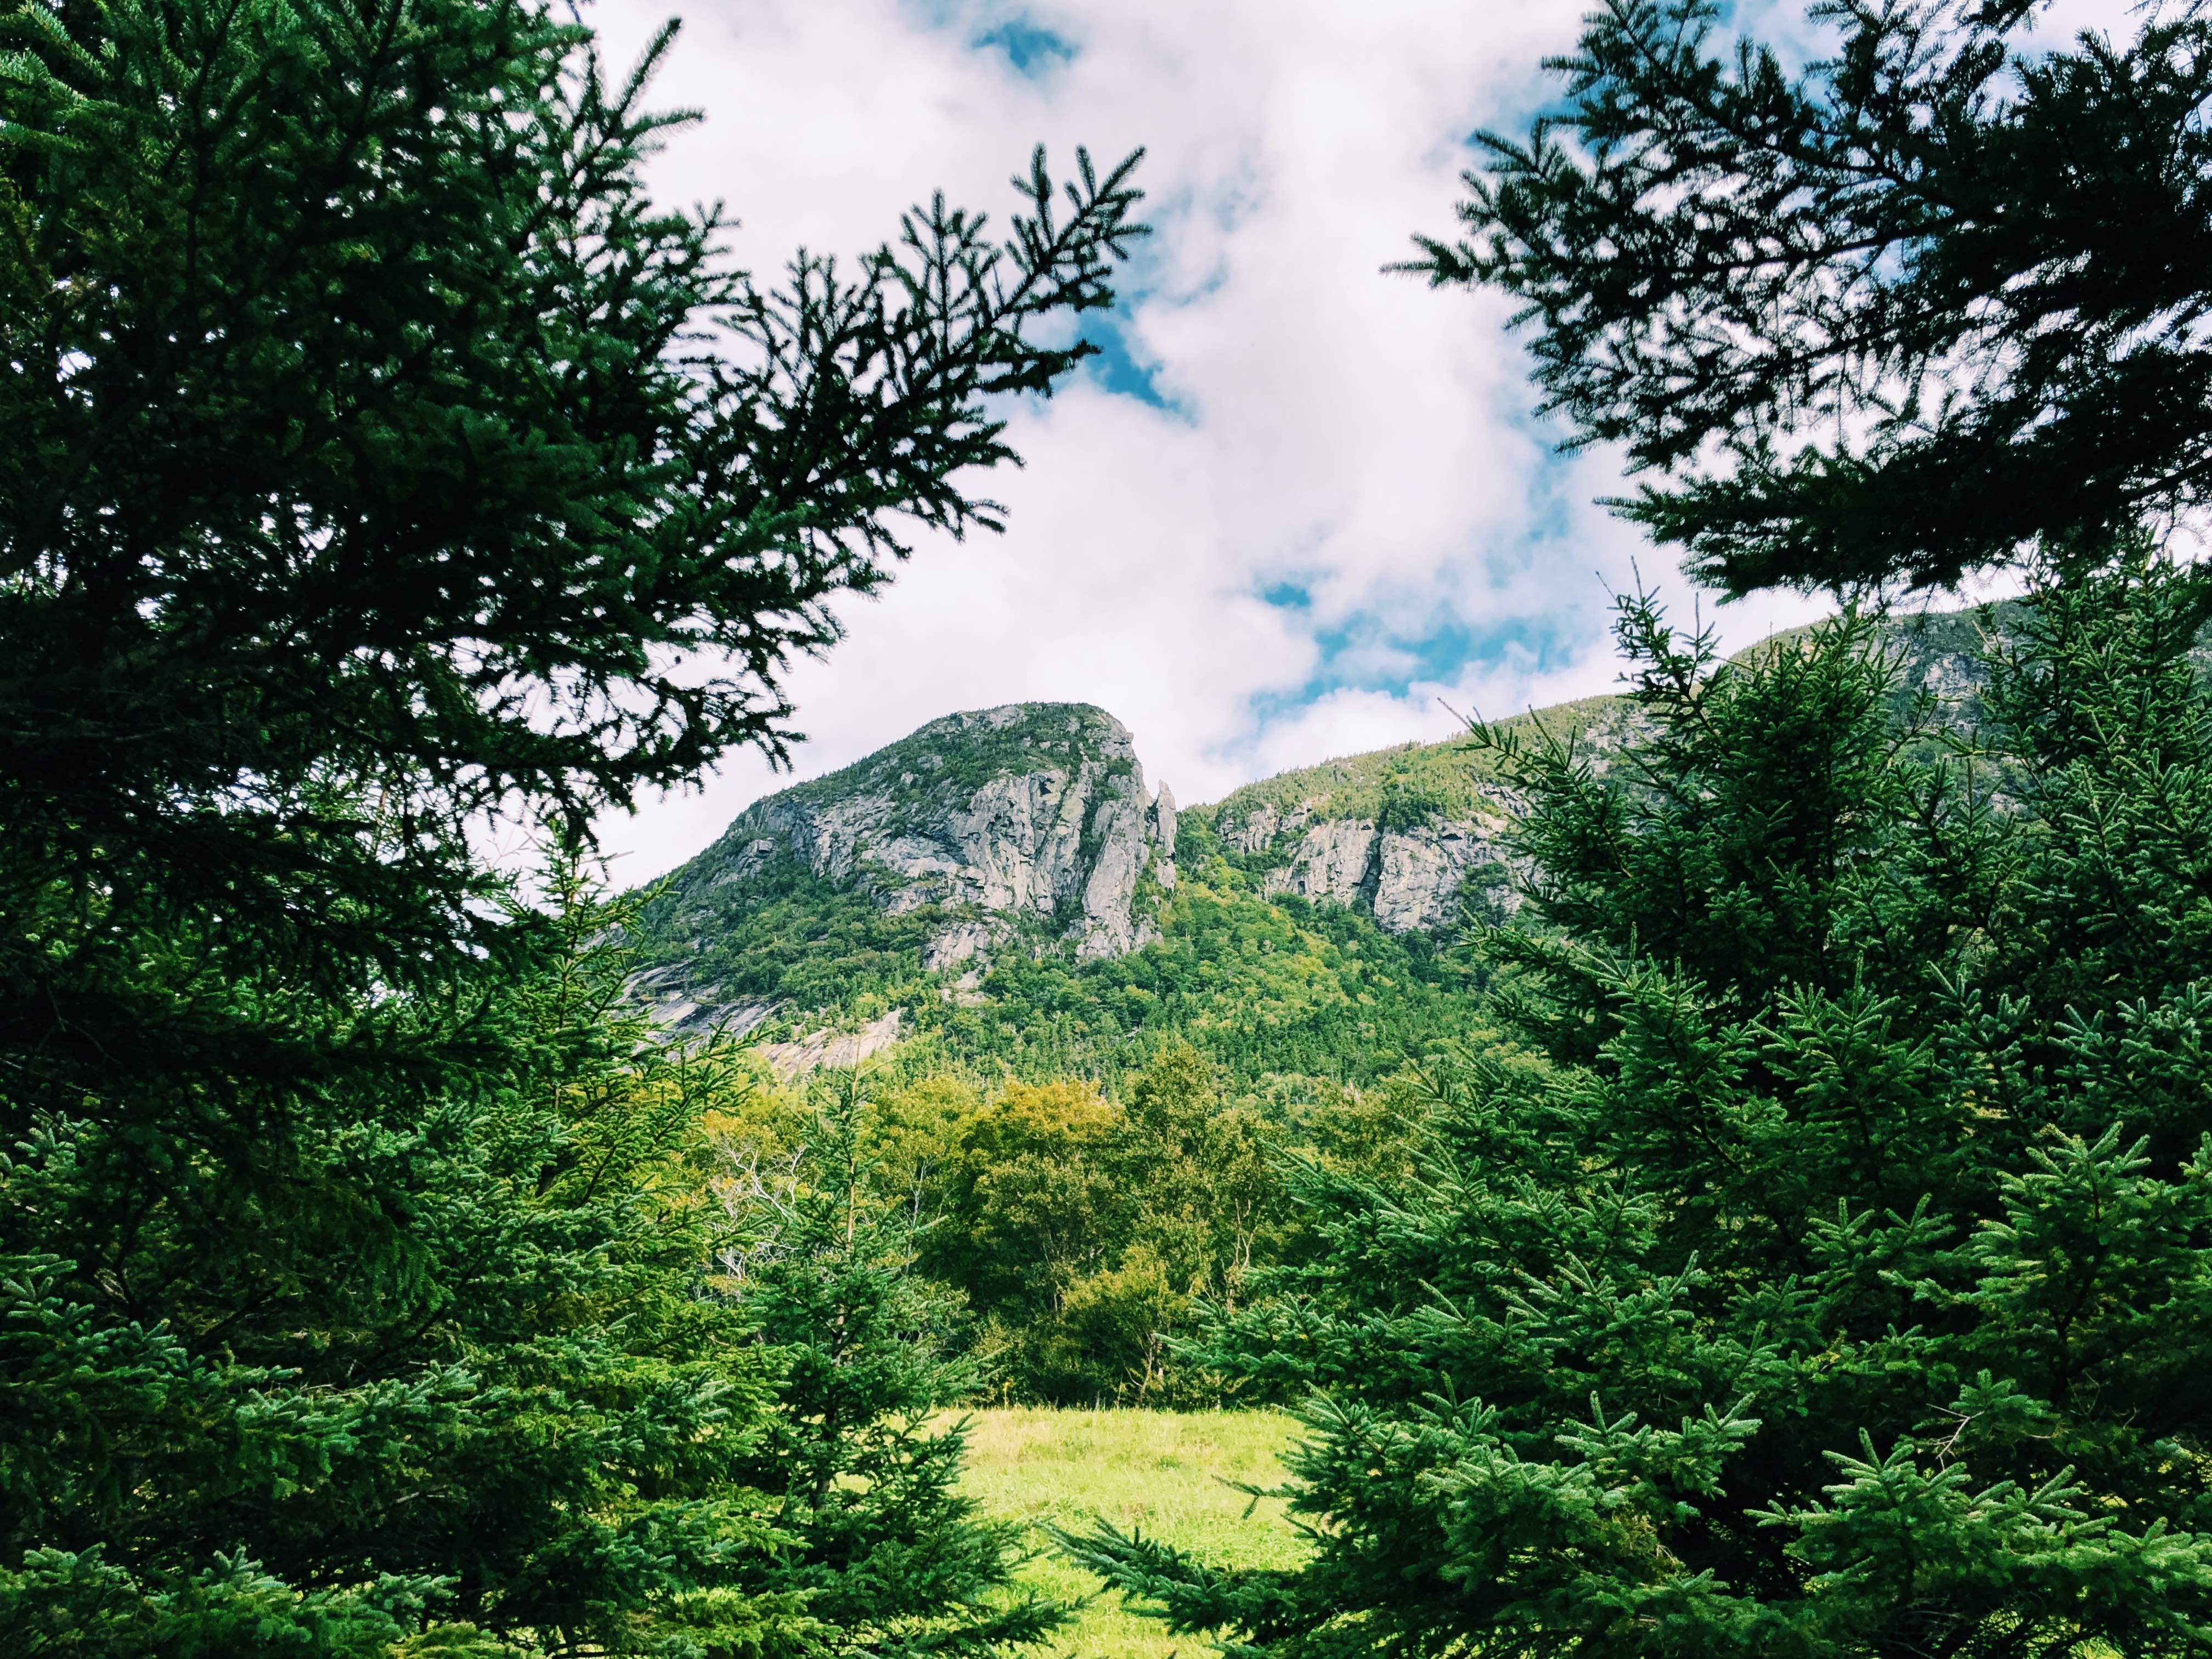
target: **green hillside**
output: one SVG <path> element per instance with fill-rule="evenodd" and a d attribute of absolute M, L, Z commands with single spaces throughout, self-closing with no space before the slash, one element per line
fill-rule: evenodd
<path fill-rule="evenodd" d="M 1184 815 L 1175 890 L 1145 891 L 1158 936 L 1127 956 L 1083 961 L 1038 938 L 997 952 L 985 966 L 933 970 L 924 965 L 928 937 L 945 916 L 935 906 L 895 911 L 788 857 L 775 858 L 745 881 L 725 884 L 686 906 L 672 893 L 647 912 L 648 964 L 681 963 L 732 997 L 780 1005 L 762 1030 L 770 1039 L 825 1025 L 855 1025 L 899 1008 L 909 1029 L 944 1060 L 1029 1074 L 1113 1075 L 1140 1063 L 1168 1039 L 1186 1038 L 1244 1081 L 1285 1071 L 1361 1084 L 1383 1074 L 1463 1023 L 1469 970 L 1454 933 L 1389 935 L 1358 910 L 1263 892 L 1267 861 L 1224 849 L 1211 830 L 1217 808 Z M 1445 777 L 1467 763 L 1464 744 L 1410 751 L 1429 772 Z"/>
<path fill-rule="evenodd" d="M 963 986 L 958 975 L 923 966 L 930 911 L 890 912 L 784 860 L 758 884 L 729 891 L 714 916 L 719 927 L 691 953 L 736 994 L 785 1000 L 787 1009 L 761 1028 L 769 1039 L 823 1025 L 857 1024 L 899 1008 L 915 1036 L 939 1059 L 1027 1076 L 1112 1076 L 1143 1062 L 1165 1041 L 1181 1036 L 1206 1052 L 1243 1083 L 1285 1071 L 1358 1084 L 1371 1081 L 1463 1023 L 1468 969 L 1454 939 L 1387 935 L 1358 911 L 1261 895 L 1255 878 L 1217 853 L 1196 865 L 1158 910 L 1159 938 L 1123 957 L 1079 962 L 1061 952 L 1007 951 Z"/>
<path fill-rule="evenodd" d="M 968 992 L 914 998 L 915 1026 L 951 1058 L 1040 1077 L 1068 1073 L 1110 1078 L 1144 1063 L 1166 1042 L 1180 1037 L 1207 1054 L 1243 1085 L 1282 1073 L 1364 1085 L 1465 1025 L 1470 972 L 1455 939 L 1386 934 L 1358 911 L 1258 894 L 1250 876 L 1214 856 L 1186 879 L 1160 914 L 1161 938 L 1123 958 L 1079 963 L 1057 956 L 1003 957 Z"/>
<path fill-rule="evenodd" d="M 1430 744 L 1405 744 L 1285 772 L 1241 787 L 1214 805 L 1189 808 L 1188 817 L 1215 823 L 1239 819 L 1261 805 L 1285 811 L 1304 807 L 1322 817 L 1389 818 L 1394 806 L 1457 816 L 1492 810 L 1483 789 L 1496 784 L 1496 770 L 1485 752 L 1459 737 Z M 1531 734 L 1540 726 L 1557 732 L 1583 731 L 1603 738 L 1614 733 L 1623 705 L 1619 696 L 1602 696 L 1563 703 L 1496 722 L 1500 730 Z"/>

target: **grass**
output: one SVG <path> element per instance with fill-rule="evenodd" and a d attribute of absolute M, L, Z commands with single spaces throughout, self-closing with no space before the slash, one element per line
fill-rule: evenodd
<path fill-rule="evenodd" d="M 1231 1483 L 1270 1486 L 1281 1476 L 1278 1458 L 1297 1428 L 1290 1417 L 1266 1411 L 1187 1413 L 1015 1407 L 975 1412 L 969 1437 L 967 1488 L 989 1514 L 1035 1526 L 1047 1522 L 1079 1529 L 1098 1515 L 1228 1565 L 1293 1565 L 1303 1550 L 1277 1499 L 1253 1498 Z M 1165 1659 L 1207 1652 L 1204 1638 L 1173 1637 L 1155 1622 L 1129 1612 L 1095 1577 L 1048 1551 L 1039 1538 L 1040 1554 L 1025 1570 L 1024 1580 L 1042 1593 L 1062 1598 L 1092 1597 L 1052 1647 L 1073 1659 Z"/>

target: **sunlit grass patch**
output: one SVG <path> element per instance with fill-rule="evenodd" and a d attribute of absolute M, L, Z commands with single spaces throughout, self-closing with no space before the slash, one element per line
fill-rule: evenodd
<path fill-rule="evenodd" d="M 1185 1413 L 1013 1407 L 974 1413 L 966 1486 L 990 1514 L 1033 1525 L 1048 1522 L 1081 1529 L 1097 1515 L 1229 1565 L 1286 1566 L 1299 1559 L 1303 1545 L 1275 1498 L 1253 1498 L 1236 1484 L 1272 1486 L 1281 1478 L 1278 1457 L 1296 1432 L 1292 1419 L 1267 1411 Z M 1096 1597 L 1052 1647 L 1077 1659 L 1160 1659 L 1207 1651 L 1204 1640 L 1170 1637 L 1157 1623 L 1127 1612 L 1097 1578 L 1046 1549 L 1025 1569 L 1025 1582 L 1049 1595 Z"/>

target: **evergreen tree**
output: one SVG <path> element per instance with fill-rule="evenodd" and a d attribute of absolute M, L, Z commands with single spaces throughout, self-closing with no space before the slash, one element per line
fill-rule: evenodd
<path fill-rule="evenodd" d="M 2201 1029 L 2212 997 L 2201 939 L 2212 910 L 2212 708 L 2191 655 L 2203 581 L 2134 553 L 2036 593 L 1988 664 L 1978 740 L 1944 735 L 1852 617 L 1733 665 L 1669 634 L 1647 603 L 1624 609 L 1644 738 L 1611 767 L 1566 740 L 1503 748 L 1499 759 L 1529 799 L 1530 925 L 1493 935 L 1504 1043 L 1443 1063 L 1430 1076 L 1431 1146 L 1413 1182 L 1302 1177 L 1323 1254 L 1274 1278 L 1275 1299 L 1218 1322 L 1209 1359 L 1285 1392 L 1316 1383 L 1291 1492 L 1316 1539 L 1312 1564 L 1291 1572 L 1227 1573 L 1103 1527 L 1079 1554 L 1177 1624 L 1282 1653 L 1687 1656 L 2196 1654 L 2212 1638 L 2212 1090 Z"/>
<path fill-rule="evenodd" d="M 588 32 L 531 4 L 137 1 L 19 8 L 1 68 L 1 416 L 16 438 L 0 465 L 0 720 L 7 852 L 0 886 L 0 1039 L 29 1106 L 80 1102 L 127 1079 L 142 1092 L 317 1066 L 328 1045 L 208 986 L 250 983 L 315 999 L 439 979 L 497 945 L 463 833 L 488 812 L 552 812 L 568 830 L 647 786 L 680 784 L 736 743 L 784 752 L 783 664 L 836 639 L 829 599 L 881 585 L 915 526 L 958 532 L 996 520 L 957 476 L 1011 458 L 986 398 L 1049 386 L 1091 348 L 1030 343 L 1040 319 L 1107 303 L 1109 263 L 1132 234 L 1129 164 L 1075 191 L 1062 219 L 1039 157 L 1008 241 L 939 200 L 853 269 L 803 253 L 775 289 L 728 264 L 719 212 L 670 213 L 645 197 L 639 167 L 675 118 L 640 106 L 673 26 L 623 83 L 603 82 Z"/>
<path fill-rule="evenodd" d="M 1494 285 L 1523 303 L 1547 404 L 1570 417 L 1577 440 L 1624 443 L 1635 467 L 1673 476 L 1644 486 L 1625 510 L 1725 590 L 1887 581 L 1949 585 L 1966 570 L 2009 562 L 2022 545 L 2089 540 L 2203 503 L 2212 485 L 2212 358 L 2203 329 L 2212 259 L 2212 19 L 2189 0 L 2142 8 L 2130 40 L 2090 33 L 2050 52 L 2022 38 L 2043 9 L 2027 0 L 1822 0 L 1809 9 L 1816 60 L 1797 73 L 1778 50 L 1735 34 L 1717 0 L 1602 0 L 1574 52 L 1552 64 L 1565 96 L 1522 143 L 1485 136 L 1486 166 L 1468 175 L 1462 241 L 1423 239 L 1416 269 L 1437 283 Z"/>
<path fill-rule="evenodd" d="M 783 751 L 783 664 L 836 640 L 829 600 L 883 583 L 918 526 L 957 532 L 995 520 L 961 475 L 1012 458 L 988 398 L 1052 386 L 1088 348 L 1030 341 L 1042 320 L 1099 306 L 1133 223 L 1128 167 L 1082 179 L 1063 211 L 1039 161 L 1009 238 L 939 201 L 852 266 L 802 254 L 777 288 L 731 267 L 718 215 L 656 208 L 639 170 L 672 118 L 641 104 L 665 32 L 635 75 L 610 86 L 586 30 L 556 7 L 472 0 L 55 0 L 9 11 L 0 66 L 0 1646 L 96 1652 L 389 1652 L 395 1643 L 501 1642 L 546 1651 L 794 1653 L 828 1638 L 768 1564 L 790 1552 L 754 1479 L 772 1384 L 743 1316 L 702 1295 L 712 1227 L 683 1191 L 706 1176 L 696 1121 L 713 1058 L 652 1056 L 556 917 L 514 903 L 470 844 L 486 821 L 550 815 L 561 836 L 744 742 Z"/>
<path fill-rule="evenodd" d="M 781 1170 L 764 1170 L 755 1157 L 720 1182 L 738 1235 L 724 1253 L 730 1296 L 776 1352 L 781 1370 L 778 1408 L 759 1447 L 755 1483 L 779 1498 L 775 1522 L 796 1543 L 773 1582 L 827 1625 L 830 1652 L 890 1656 L 982 1655 L 1048 1636 L 1066 1616 L 1062 1606 L 1011 1590 L 1018 1542 L 1012 1525 L 983 1522 L 959 1488 L 966 1427 L 940 1415 L 975 1393 L 979 1382 L 972 1359 L 955 1355 L 958 1307 L 914 1270 L 919 1221 L 912 1206 L 883 1193 L 868 1147 L 869 1079 L 856 1069 L 831 1074 L 812 1137 Z"/>
<path fill-rule="evenodd" d="M 701 1294 L 718 1231 L 703 1193 L 712 1169 L 702 1120 L 738 1081 L 728 1053 L 664 1049 L 621 997 L 627 959 L 608 939 L 629 914 L 599 902 L 572 857 L 551 868 L 549 928 L 530 972 L 499 983 L 465 1012 L 507 1060 L 499 1071 L 454 1076 L 416 1119 L 398 1120 L 343 1073 L 325 1115 L 293 1118 L 294 1169 L 319 1178 L 290 1199 L 291 1249 L 279 1257 L 229 1215 L 125 1211 L 137 1227 L 89 1273 L 49 1247 L 10 1260 L 0 1343 L 10 1384 L 3 1486 L 9 1562 L 0 1572 L 0 1650 L 112 1655 L 567 1651 L 806 1654 L 819 1620 L 772 1580 L 785 1540 L 750 1479 L 775 1380 L 744 1317 Z M 49 1117 L 1 1169 L 14 1226 L 63 1242 L 133 1194 L 95 1121 Z M 97 1276 L 109 1297 L 135 1293 L 169 1316 L 122 1324 L 77 1286 Z"/>

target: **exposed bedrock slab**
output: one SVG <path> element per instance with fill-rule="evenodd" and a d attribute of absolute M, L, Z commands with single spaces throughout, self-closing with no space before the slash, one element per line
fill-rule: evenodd
<path fill-rule="evenodd" d="M 660 928 L 678 937 L 700 937 L 723 902 L 800 868 L 836 889 L 864 896 L 888 915 L 927 912 L 933 921 L 922 964 L 933 971 L 988 957 L 1014 939 L 1032 949 L 1055 940 L 1084 958 L 1123 955 L 1154 936 L 1158 890 L 1173 887 L 1176 812 L 1170 792 L 1149 793 L 1129 731 L 1106 712 L 1085 704 L 1019 704 L 946 716 L 842 771 L 764 799 L 742 812 L 716 844 L 677 875 Z M 679 965 L 641 975 L 638 986 L 685 1030 L 701 1029 L 739 1004 L 721 1001 L 714 987 L 688 983 Z M 769 1016 L 744 1011 L 751 1024 Z"/>

